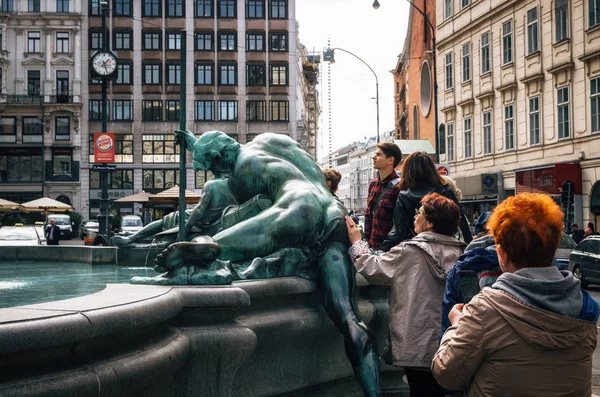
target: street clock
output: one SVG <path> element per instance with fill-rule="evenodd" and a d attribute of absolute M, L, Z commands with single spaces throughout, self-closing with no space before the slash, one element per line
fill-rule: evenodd
<path fill-rule="evenodd" d="M 90 63 L 92 67 L 92 77 L 112 77 L 116 75 L 118 62 L 116 55 L 109 51 L 98 51 L 91 57 Z"/>

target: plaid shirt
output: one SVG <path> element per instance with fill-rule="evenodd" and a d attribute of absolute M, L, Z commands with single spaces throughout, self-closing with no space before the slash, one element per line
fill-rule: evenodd
<path fill-rule="evenodd" d="M 365 239 L 373 250 L 377 250 L 386 238 L 393 225 L 393 215 L 397 198 L 399 191 L 397 185 L 389 189 L 380 201 L 372 216 L 372 208 L 380 195 L 385 189 L 389 182 L 398 177 L 396 173 L 393 172 L 380 182 L 379 176 L 371 182 L 369 186 L 369 191 L 367 209 L 365 216 L 364 233 Z"/>

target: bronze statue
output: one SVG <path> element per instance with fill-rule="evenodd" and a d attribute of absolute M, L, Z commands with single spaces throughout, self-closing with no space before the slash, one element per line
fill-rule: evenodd
<path fill-rule="evenodd" d="M 291 275 L 313 278 L 315 274 L 320 275 L 326 312 L 345 337 L 346 352 L 366 396 L 380 396 L 378 360 L 372 336 L 367 327 L 358 317 L 355 299 L 355 272 L 347 252 L 349 245 L 345 222 L 346 209 L 328 190 L 322 171 L 298 143 L 284 135 L 265 133 L 258 136 L 250 143 L 241 145 L 224 133 L 216 131 L 205 132 L 197 139 L 190 131 L 176 131 L 177 138 L 186 140 L 186 147 L 193 151 L 193 170 L 210 170 L 219 178 L 225 178 L 227 188 L 237 203 L 242 203 L 218 233 L 212 237 L 200 236 L 189 242 L 172 243 L 156 260 L 156 269 L 166 273 L 153 278 L 133 278 L 132 283 L 159 284 L 227 284 L 233 280 Z M 262 212 L 256 201 L 270 204 Z"/>

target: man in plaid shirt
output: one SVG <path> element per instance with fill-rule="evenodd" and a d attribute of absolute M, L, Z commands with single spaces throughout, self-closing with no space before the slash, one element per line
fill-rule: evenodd
<path fill-rule="evenodd" d="M 401 149 L 395 144 L 390 142 L 377 143 L 377 149 L 373 157 L 373 167 L 379 171 L 379 176 L 372 181 L 369 186 L 369 192 L 367 204 L 367 210 L 365 214 L 364 235 L 365 239 L 373 250 L 377 250 L 387 237 L 388 233 L 393 228 L 393 215 L 398 193 L 397 185 L 399 181 L 395 169 L 400 162 L 402 157 Z"/>

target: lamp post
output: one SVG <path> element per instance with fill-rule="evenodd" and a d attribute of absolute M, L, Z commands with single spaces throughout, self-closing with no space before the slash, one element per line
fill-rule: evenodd
<path fill-rule="evenodd" d="M 374 70 L 362 59 L 358 56 L 351 52 L 341 48 L 328 48 L 324 51 L 323 58 L 325 62 L 335 63 L 334 55 L 334 51 L 337 50 L 344 52 L 354 57 L 363 63 L 373 74 L 375 78 L 376 84 L 376 106 L 377 128 L 377 143 L 381 142 L 380 141 L 379 112 L 379 90 L 378 77 Z"/>
<path fill-rule="evenodd" d="M 100 204 L 99 231 L 100 233 L 105 232 L 107 242 L 110 237 L 109 199 L 108 194 L 108 172 L 100 172 L 101 184 L 101 197 Z M 103 75 L 102 80 L 101 102 L 102 110 L 101 115 L 102 131 L 103 133 L 107 132 L 108 105 L 107 96 L 108 83 L 107 78 Z M 100 1 L 100 4 L 102 16 L 102 48 L 104 51 L 108 51 L 108 40 L 106 26 L 106 19 L 108 8 L 108 1 Z"/>
<path fill-rule="evenodd" d="M 434 100 L 434 113 L 435 133 L 435 137 L 436 163 L 439 163 L 439 133 L 438 110 L 438 94 L 437 71 L 437 64 L 436 41 L 435 35 L 436 31 L 428 16 L 418 7 L 410 0 L 406 0 L 418 13 L 422 15 L 425 21 L 431 30 L 432 40 L 433 69 Z M 378 0 L 374 0 L 373 5 L 373 9 L 379 9 L 380 5 Z"/>

